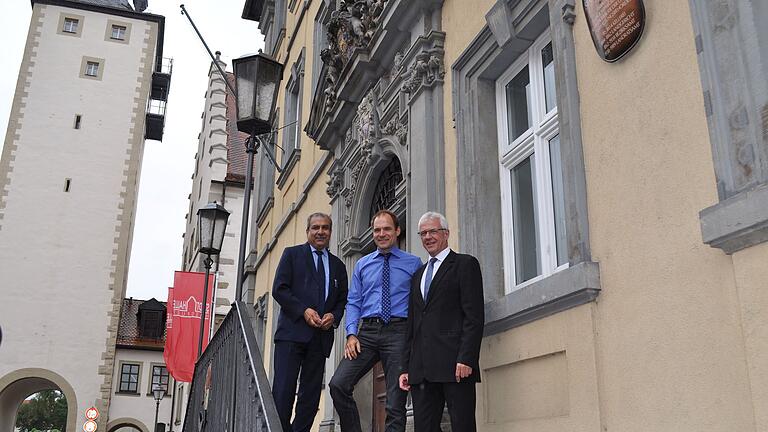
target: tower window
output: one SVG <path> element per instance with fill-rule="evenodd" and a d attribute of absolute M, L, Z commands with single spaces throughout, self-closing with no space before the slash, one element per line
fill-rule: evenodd
<path fill-rule="evenodd" d="M 83 78 L 100 81 L 102 79 L 105 67 L 105 60 L 102 58 L 91 57 L 87 56 L 83 56 L 81 65 L 80 70 L 80 77 Z"/>
<path fill-rule="evenodd" d="M 112 25 L 111 32 L 111 37 L 112 39 L 121 40 L 125 40 L 125 37 L 127 28 L 124 26 L 116 25 Z"/>
<path fill-rule="evenodd" d="M 82 117 L 80 114 L 76 114 L 75 117 L 74 125 L 74 129 L 80 129 L 81 127 L 81 123 Z"/>
<path fill-rule="evenodd" d="M 79 22 L 79 20 L 74 18 L 65 18 L 64 20 L 63 31 L 67 33 L 77 33 Z"/>
<path fill-rule="evenodd" d="M 64 188 L 64 192 L 70 192 L 70 191 L 72 180 L 71 178 L 67 178 L 65 179 Z"/>
<path fill-rule="evenodd" d="M 86 65 L 85 74 L 85 75 L 93 77 L 97 77 L 98 76 L 99 64 L 98 62 L 94 62 L 88 61 Z"/>

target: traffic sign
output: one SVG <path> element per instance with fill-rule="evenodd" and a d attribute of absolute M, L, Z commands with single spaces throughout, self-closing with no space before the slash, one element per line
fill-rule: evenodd
<path fill-rule="evenodd" d="M 90 408 L 85 411 L 85 415 L 86 419 L 91 420 L 96 420 L 99 416 L 99 412 L 97 408 L 93 407 Z"/>
<path fill-rule="evenodd" d="M 92 420 L 89 420 L 84 423 L 83 428 L 84 432 L 95 432 L 97 429 L 97 423 Z"/>

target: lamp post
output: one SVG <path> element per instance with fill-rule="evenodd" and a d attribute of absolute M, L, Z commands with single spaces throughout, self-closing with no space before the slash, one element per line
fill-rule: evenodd
<path fill-rule="evenodd" d="M 200 330 L 198 348 L 198 359 L 202 352 L 202 346 L 205 327 L 205 320 L 207 300 L 209 285 L 209 278 L 212 262 L 211 255 L 217 255 L 220 253 L 228 218 L 230 213 L 222 206 L 214 202 L 200 208 L 197 213 L 198 217 L 199 252 L 205 255 L 203 262 L 205 269 L 205 276 L 200 323 Z"/>
<path fill-rule="evenodd" d="M 247 244 L 247 236 L 252 184 L 254 155 L 258 149 L 261 135 L 272 133 L 272 117 L 275 107 L 279 83 L 282 78 L 283 65 L 261 52 L 255 55 L 244 56 L 233 60 L 233 67 L 235 78 L 236 96 L 237 126 L 239 131 L 251 134 L 246 144 L 246 150 L 248 154 L 245 183 L 245 191 L 241 225 L 235 300 L 242 301 L 242 289 L 244 277 L 244 266 Z M 269 155 L 270 149 L 265 146 L 264 151 Z M 274 164 L 274 158 L 271 154 L 271 160 Z"/>
<path fill-rule="evenodd" d="M 156 408 L 154 424 L 154 431 L 157 432 L 158 428 L 157 427 L 158 422 L 159 406 L 160 402 L 164 396 L 165 392 L 165 388 L 160 384 L 155 383 L 152 387 L 152 391 L 154 399 L 156 402 Z"/>

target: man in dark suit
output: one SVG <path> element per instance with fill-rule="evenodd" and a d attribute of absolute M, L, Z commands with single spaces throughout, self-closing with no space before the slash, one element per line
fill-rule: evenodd
<path fill-rule="evenodd" d="M 414 409 L 414 427 L 417 432 L 439 430 L 443 409 L 447 402 L 452 432 L 476 432 L 475 411 L 476 400 L 475 385 L 480 382 L 479 365 L 479 355 L 484 323 L 484 307 L 482 277 L 478 261 L 472 256 L 453 252 L 448 246 L 449 230 L 445 217 L 439 213 L 427 212 L 419 220 L 419 233 L 423 246 L 430 256 L 428 262 L 415 273 L 411 283 L 411 291 L 408 315 L 407 343 L 399 384 L 403 390 L 411 390 Z"/>
<path fill-rule="evenodd" d="M 307 243 L 285 249 L 276 271 L 272 294 L 281 307 L 274 339 L 274 362 L 275 374 L 272 392 L 284 432 L 302 432 L 310 430 L 318 409 L 325 363 L 333 345 L 334 330 L 341 321 L 347 299 L 347 278 L 346 267 L 339 258 L 331 254 L 327 249 L 332 229 L 332 222 L 329 215 L 322 213 L 312 213 L 307 220 Z M 291 424 L 291 419 L 298 380 L 299 389 L 294 418 Z"/>

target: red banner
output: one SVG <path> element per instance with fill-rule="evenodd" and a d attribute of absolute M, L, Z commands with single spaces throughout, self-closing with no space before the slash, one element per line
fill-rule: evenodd
<path fill-rule="evenodd" d="M 168 290 L 166 322 L 165 343 L 163 354 L 165 364 L 169 374 L 175 378 L 177 375 L 174 371 L 175 362 L 171 353 L 171 348 L 174 344 L 172 339 L 174 335 L 173 330 L 173 288 L 169 286 Z"/>
<path fill-rule="evenodd" d="M 205 273 L 185 272 L 176 271 L 174 277 L 174 287 L 169 292 L 166 343 L 164 355 L 168 371 L 178 382 L 191 382 L 193 377 L 195 363 L 197 359 L 202 301 L 205 278 Z M 212 303 L 214 287 L 214 276 L 210 274 L 209 281 L 204 330 L 203 345 L 203 351 L 209 339 L 209 335 L 212 311 Z"/>

